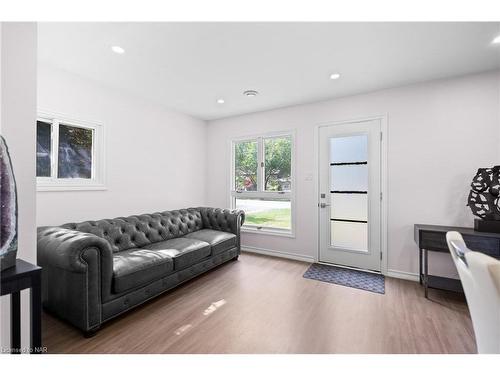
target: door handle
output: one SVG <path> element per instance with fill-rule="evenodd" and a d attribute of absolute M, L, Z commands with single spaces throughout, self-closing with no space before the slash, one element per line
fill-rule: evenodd
<path fill-rule="evenodd" d="M 331 204 L 321 203 L 319 204 L 320 208 L 324 208 L 328 206 L 331 206 L 329 205 Z"/>

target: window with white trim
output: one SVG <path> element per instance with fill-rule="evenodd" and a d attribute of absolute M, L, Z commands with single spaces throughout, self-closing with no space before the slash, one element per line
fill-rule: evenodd
<path fill-rule="evenodd" d="M 232 165 L 231 202 L 232 208 L 242 209 L 247 213 L 243 230 L 276 233 L 293 234 L 293 196 L 292 192 L 294 188 L 293 181 L 293 135 L 289 133 L 283 133 L 236 140 L 232 142 Z"/>
<path fill-rule="evenodd" d="M 87 190 L 104 189 L 102 150 L 102 125 L 81 121 L 67 120 L 58 116 L 44 115 L 39 115 L 37 119 L 36 169 L 37 183 L 38 190 Z"/>

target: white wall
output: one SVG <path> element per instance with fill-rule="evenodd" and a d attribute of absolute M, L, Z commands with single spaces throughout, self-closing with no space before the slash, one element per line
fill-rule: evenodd
<path fill-rule="evenodd" d="M 37 192 L 37 225 L 58 225 L 67 222 L 107 218 L 201 205 L 206 204 L 205 181 L 206 151 L 206 122 L 154 105 L 120 91 L 104 87 L 81 77 L 47 66 L 38 66 L 38 108 L 63 114 L 71 118 L 104 123 L 106 137 L 106 191 Z"/>
<path fill-rule="evenodd" d="M 35 23 L 2 23 L 0 56 L 1 60 L 1 100 L 0 105 L 1 109 L 0 125 L 1 133 L 5 138 L 9 148 L 17 184 L 18 202 L 18 257 L 36 264 L 35 185 L 35 131 L 36 107 L 36 73 L 37 31 Z M 29 293 L 27 289 L 22 292 L 21 303 L 21 345 L 25 348 L 29 347 Z M 1 348 L 10 348 L 9 321 L 9 309 L 8 296 L 3 296 L 1 300 Z"/>
<path fill-rule="evenodd" d="M 208 175 L 210 179 L 207 198 L 209 205 L 226 207 L 229 203 L 229 140 L 234 137 L 296 128 L 296 239 L 257 234 L 243 234 L 243 245 L 291 253 L 301 256 L 317 258 L 316 231 L 313 225 L 317 209 L 314 182 L 306 180 L 306 176 L 315 173 L 314 127 L 319 123 L 354 119 L 379 115 L 388 115 L 388 193 L 388 270 L 411 273 L 418 273 L 418 251 L 413 239 L 413 223 L 421 223 L 471 226 L 473 217 L 466 203 L 470 182 L 478 167 L 485 167 L 500 163 L 499 72 L 436 81 L 327 101 L 246 115 L 208 122 Z M 446 253 L 431 257 L 430 271 L 456 276 L 456 272 Z"/>

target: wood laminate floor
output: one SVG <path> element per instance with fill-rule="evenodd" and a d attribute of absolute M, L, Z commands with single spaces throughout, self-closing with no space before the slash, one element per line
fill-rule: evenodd
<path fill-rule="evenodd" d="M 430 300 L 424 299 L 422 287 L 418 283 L 390 278 L 386 278 L 386 294 L 383 295 L 302 278 L 309 264 L 296 261 L 244 253 L 237 262 L 230 262 L 159 297 L 104 325 L 97 335 L 91 338 L 84 338 L 81 332 L 47 314 L 43 318 L 43 343 L 50 353 L 470 353 L 476 350 L 471 321 L 463 297 L 457 294 L 430 290 Z"/>

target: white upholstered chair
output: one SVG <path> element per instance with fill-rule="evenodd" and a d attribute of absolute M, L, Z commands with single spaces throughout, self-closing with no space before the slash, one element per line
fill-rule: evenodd
<path fill-rule="evenodd" d="M 500 353 L 500 261 L 479 252 L 469 250 L 466 245 L 460 233 L 456 232 L 448 232 L 446 237 L 449 248 L 459 274 L 465 294 L 472 320 L 477 345 L 478 353 Z"/>

